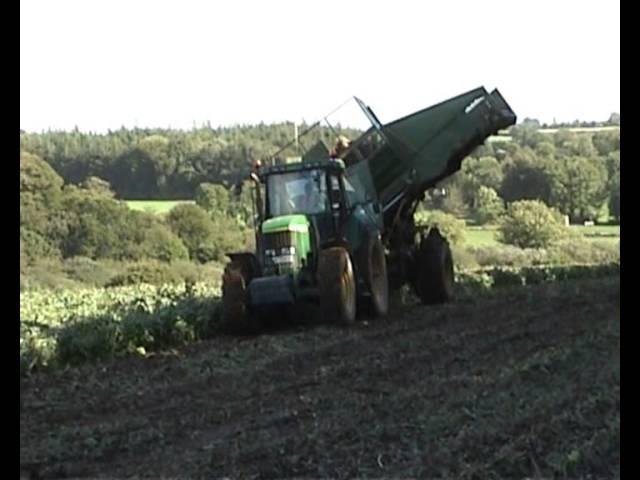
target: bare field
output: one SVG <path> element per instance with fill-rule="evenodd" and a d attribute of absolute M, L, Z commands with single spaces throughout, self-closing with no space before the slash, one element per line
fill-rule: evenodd
<path fill-rule="evenodd" d="M 21 381 L 20 472 L 47 478 L 79 477 L 146 478 L 352 478 L 610 478 L 619 477 L 620 441 L 619 276 L 610 278 L 506 289 L 478 297 L 465 297 L 441 308 L 403 305 L 387 320 L 369 320 L 349 329 L 325 326 L 291 328 L 244 339 L 223 337 L 149 358 L 127 358 L 28 377 Z"/>

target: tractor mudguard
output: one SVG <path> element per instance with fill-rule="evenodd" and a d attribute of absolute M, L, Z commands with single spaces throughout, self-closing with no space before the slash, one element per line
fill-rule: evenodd
<path fill-rule="evenodd" d="M 254 278 L 261 275 L 261 271 L 260 264 L 256 255 L 251 252 L 235 252 L 226 254 L 231 260 L 234 263 L 241 267 L 241 272 L 247 284 Z"/>

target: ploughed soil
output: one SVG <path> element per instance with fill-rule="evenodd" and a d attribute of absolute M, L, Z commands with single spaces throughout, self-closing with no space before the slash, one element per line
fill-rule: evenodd
<path fill-rule="evenodd" d="M 606 279 L 507 289 L 433 308 L 408 303 L 395 308 L 387 318 L 362 320 L 350 328 L 325 325 L 293 327 L 249 338 L 223 337 L 145 358 L 126 358 L 54 372 L 40 372 L 21 381 L 20 446 L 21 475 L 27 478 L 374 478 L 619 478 L 620 450 L 620 337 L 619 276 Z"/>

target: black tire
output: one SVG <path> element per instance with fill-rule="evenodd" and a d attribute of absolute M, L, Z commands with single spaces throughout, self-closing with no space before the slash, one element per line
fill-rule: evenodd
<path fill-rule="evenodd" d="M 363 251 L 363 260 L 361 264 L 362 275 L 367 289 L 371 295 L 363 299 L 367 309 L 367 313 L 374 317 L 383 317 L 388 313 L 389 307 L 389 286 L 385 251 L 380 236 L 376 235 L 367 238 Z"/>
<path fill-rule="evenodd" d="M 415 264 L 414 290 L 424 305 L 442 304 L 452 300 L 454 293 L 454 274 L 452 253 L 448 241 L 442 236 L 437 228 L 432 228 L 427 237 L 423 238 L 416 253 Z"/>
<path fill-rule="evenodd" d="M 258 332 L 260 326 L 255 315 L 252 315 L 248 308 L 248 297 L 246 280 L 242 272 L 242 266 L 238 263 L 232 262 L 226 266 L 223 274 L 222 291 L 222 322 L 223 330 L 228 333 L 241 335 L 254 334 Z"/>
<path fill-rule="evenodd" d="M 354 323 L 356 316 L 356 285 L 352 262 L 346 249 L 339 247 L 333 247 L 319 252 L 318 278 L 321 307 L 325 317 L 342 325 L 349 325 Z"/>

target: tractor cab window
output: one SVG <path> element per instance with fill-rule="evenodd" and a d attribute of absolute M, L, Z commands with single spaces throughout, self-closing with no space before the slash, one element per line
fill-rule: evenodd
<path fill-rule="evenodd" d="M 321 170 L 305 170 L 305 171 L 276 174 L 270 175 L 267 180 L 269 215 L 272 217 L 291 214 L 317 214 L 325 212 L 328 204 L 325 172 Z"/>
<path fill-rule="evenodd" d="M 331 174 L 329 178 L 330 178 L 330 187 L 329 198 L 331 206 L 332 211 L 339 211 L 341 207 L 342 201 L 342 191 L 340 185 L 339 178 L 335 174 Z"/>

